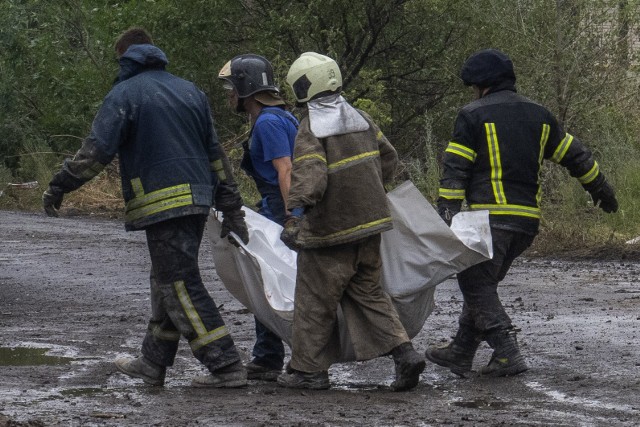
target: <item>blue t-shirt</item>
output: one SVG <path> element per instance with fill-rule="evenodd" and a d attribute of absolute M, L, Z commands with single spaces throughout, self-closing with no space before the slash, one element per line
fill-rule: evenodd
<path fill-rule="evenodd" d="M 297 120 L 292 114 L 277 107 L 264 107 L 255 124 L 252 131 L 250 146 L 250 155 L 254 170 L 267 182 L 275 186 L 279 186 L 277 172 L 272 163 L 273 159 L 284 157 L 293 157 L 294 143 L 297 131 L 297 127 L 294 123 L 298 124 Z M 280 110 L 280 114 L 285 113 L 286 117 L 269 112 L 274 110 Z"/>

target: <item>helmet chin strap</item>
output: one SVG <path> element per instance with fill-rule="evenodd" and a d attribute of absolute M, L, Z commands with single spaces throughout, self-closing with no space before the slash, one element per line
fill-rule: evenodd
<path fill-rule="evenodd" d="M 246 112 L 246 110 L 244 104 L 244 99 L 242 98 L 238 98 L 236 106 L 236 112 L 241 113 Z"/>

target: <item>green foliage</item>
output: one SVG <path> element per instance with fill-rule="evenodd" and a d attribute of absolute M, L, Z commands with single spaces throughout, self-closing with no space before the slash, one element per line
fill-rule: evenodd
<path fill-rule="evenodd" d="M 494 47 L 506 51 L 515 62 L 519 92 L 549 107 L 560 119 L 566 129 L 591 147 L 598 162 L 618 191 L 622 207 L 619 215 L 606 215 L 585 206 L 588 200 L 580 186 L 561 169 L 551 166 L 543 173 L 545 223 L 542 232 L 589 240 L 588 236 L 629 235 L 638 232 L 637 203 L 640 184 L 636 165 L 639 152 L 640 117 L 632 114 L 639 106 L 637 23 L 640 19 L 640 0 L 543 0 L 532 2 L 501 0 L 473 2 L 456 0 L 105 0 L 3 0 L 0 7 L 0 178 L 22 182 L 33 178 L 45 183 L 64 157 L 76 152 L 117 72 L 113 44 L 119 34 L 130 26 L 143 26 L 153 34 L 155 43 L 168 54 L 170 71 L 195 82 L 210 98 L 219 136 L 237 167 L 239 160 L 236 146 L 248 129 L 246 118 L 228 109 L 217 73 L 234 55 L 251 52 L 265 56 L 273 63 L 277 81 L 287 99 L 294 99 L 284 80 L 291 62 L 304 51 L 316 51 L 335 58 L 343 72 L 344 96 L 375 119 L 400 154 L 402 165 L 398 179 L 411 178 L 432 201 L 437 197 L 440 157 L 449 139 L 457 110 L 471 99 L 471 93 L 459 82 L 458 73 L 465 58 L 479 48 Z M 239 171 L 241 189 L 251 203 L 258 199 L 255 190 Z"/>

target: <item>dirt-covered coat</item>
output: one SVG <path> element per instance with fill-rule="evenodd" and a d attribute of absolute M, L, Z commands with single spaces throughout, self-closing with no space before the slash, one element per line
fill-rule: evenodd
<path fill-rule="evenodd" d="M 352 242 L 392 229 L 392 222 L 383 184 L 391 180 L 398 160 L 396 151 L 377 126 L 366 113 L 360 112 L 370 125 L 368 130 L 318 139 L 311 133 L 308 115 L 302 119 L 296 139 L 292 175 L 292 182 L 288 202 L 289 209 L 304 208 L 305 212 L 298 236 L 298 244 L 305 248 L 323 247 Z"/>

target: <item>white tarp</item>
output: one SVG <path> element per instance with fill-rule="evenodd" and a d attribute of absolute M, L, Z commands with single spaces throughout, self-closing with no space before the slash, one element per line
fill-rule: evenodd
<path fill-rule="evenodd" d="M 463 269 L 492 257 L 492 249 L 488 215 L 486 211 L 463 212 L 455 216 L 451 229 L 447 227 L 435 210 L 411 182 L 407 181 L 389 193 L 388 198 L 392 213 L 394 229 L 383 233 L 381 249 L 383 268 L 381 277 L 383 289 L 390 295 L 410 338 L 418 334 L 433 309 L 435 286 Z M 213 246 L 213 256 L 217 273 L 230 293 L 255 314 L 260 321 L 290 344 L 296 269 L 296 253 L 288 249 L 280 240 L 281 227 L 249 209 L 244 209 L 250 237 L 249 243 L 238 248 L 219 237 L 221 224 L 212 211 L 207 231 Z M 348 338 L 342 340 L 342 361 L 353 360 L 353 354 Z M 345 336 L 346 327 L 340 325 L 341 336 Z M 339 322 L 344 322 L 339 312 Z"/>

